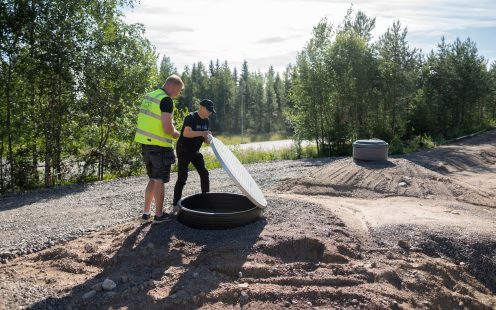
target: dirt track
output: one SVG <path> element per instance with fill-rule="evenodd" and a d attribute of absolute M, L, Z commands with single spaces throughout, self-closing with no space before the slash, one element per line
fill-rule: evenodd
<path fill-rule="evenodd" d="M 388 164 L 356 163 L 349 158 L 321 162 L 303 171 L 288 165 L 286 171 L 268 170 L 270 166 L 249 170 L 267 194 L 269 206 L 262 220 L 247 226 L 227 231 L 198 231 L 174 222 L 161 225 L 139 225 L 138 220 L 123 220 L 121 224 L 30 254 L 13 259 L 0 267 L 0 309 L 17 309 L 21 306 L 33 309 L 232 309 L 281 309 L 495 309 L 496 302 L 496 130 L 452 145 L 391 159 Z M 232 184 L 217 171 L 210 174 L 222 184 L 216 188 L 232 189 Z M 107 277 L 117 284 L 112 290 L 102 291 L 101 284 Z M 49 198 L 44 203 L 56 205 L 57 201 Z"/>

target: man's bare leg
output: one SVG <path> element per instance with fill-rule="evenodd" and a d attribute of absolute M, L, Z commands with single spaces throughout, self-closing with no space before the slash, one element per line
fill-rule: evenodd
<path fill-rule="evenodd" d="M 145 200 L 144 213 L 149 214 L 150 212 L 151 206 L 152 200 L 153 202 L 155 187 L 155 183 L 153 179 L 150 179 L 145 190 Z"/>
<path fill-rule="evenodd" d="M 155 215 L 158 216 L 162 215 L 163 210 L 164 198 L 164 184 L 163 180 L 154 179 L 154 188 L 155 208 Z"/>

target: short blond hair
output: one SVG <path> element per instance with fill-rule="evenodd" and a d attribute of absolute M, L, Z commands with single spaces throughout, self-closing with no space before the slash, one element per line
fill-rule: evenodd
<path fill-rule="evenodd" d="M 184 83 L 180 77 L 178 75 L 174 74 L 168 77 L 165 82 L 164 85 L 165 86 L 170 84 L 178 86 L 179 85 L 180 85 L 182 90 L 184 87 Z"/>

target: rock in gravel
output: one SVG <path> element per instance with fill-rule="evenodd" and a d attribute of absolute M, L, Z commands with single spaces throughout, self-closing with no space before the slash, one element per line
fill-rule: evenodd
<path fill-rule="evenodd" d="M 12 253 L 8 251 L 0 253 L 0 257 L 5 258 L 11 257 L 12 255 Z"/>
<path fill-rule="evenodd" d="M 406 240 L 399 240 L 398 242 L 398 246 L 399 246 L 404 249 L 407 250 L 409 250 L 411 247 L 408 241 Z"/>
<path fill-rule="evenodd" d="M 107 280 L 106 278 L 102 284 L 102 286 L 103 290 L 108 291 L 112 290 L 116 287 L 116 283 L 112 280 L 107 278 Z"/>
<path fill-rule="evenodd" d="M 99 292 L 103 290 L 103 286 L 102 284 L 104 283 L 98 283 L 94 285 L 93 284 L 92 288 L 94 291 Z"/>
<path fill-rule="evenodd" d="M 111 298 L 117 295 L 117 292 L 114 292 L 110 291 L 105 293 L 105 297 L 110 298 Z"/>
<path fill-rule="evenodd" d="M 96 291 L 92 290 L 84 294 L 82 298 L 84 299 L 88 299 L 94 297 L 96 295 Z"/>
<path fill-rule="evenodd" d="M 243 303 L 243 304 L 248 302 L 249 298 L 248 293 L 247 294 L 244 290 L 243 292 L 242 290 L 240 298 L 240 302 Z"/>

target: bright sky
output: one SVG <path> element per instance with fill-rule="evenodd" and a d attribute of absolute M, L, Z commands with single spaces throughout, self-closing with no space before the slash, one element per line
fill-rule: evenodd
<path fill-rule="evenodd" d="M 289 63 L 295 64 L 297 54 L 311 37 L 313 28 L 324 16 L 336 25 L 341 23 L 351 2 L 333 0 L 162 0 L 143 0 L 132 10 L 125 10 L 127 23 L 142 23 L 146 28 L 146 36 L 156 48 L 157 53 L 168 56 L 181 73 L 187 64 L 191 69 L 192 64 L 201 61 L 206 65 L 212 60 L 228 61 L 229 66 L 240 68 L 242 63 L 246 59 L 250 70 L 266 72 L 271 64 L 278 71 L 282 72 Z M 402 26 L 408 28 L 407 40 L 410 46 L 420 48 L 426 53 L 435 48 L 443 34 L 449 44 L 459 37 L 462 41 L 469 37 L 477 43 L 479 53 L 491 62 L 496 61 L 496 0 L 484 0 L 355 0 L 353 4 L 355 11 L 362 10 L 370 17 L 376 17 L 376 27 L 373 34 L 375 40 L 390 27 L 395 20 L 400 20 Z"/>

